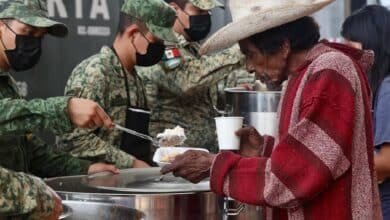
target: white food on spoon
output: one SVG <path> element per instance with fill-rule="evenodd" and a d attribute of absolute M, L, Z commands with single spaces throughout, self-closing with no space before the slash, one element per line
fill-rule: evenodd
<path fill-rule="evenodd" d="M 255 91 L 268 91 L 268 89 L 266 83 L 262 83 L 260 80 L 256 80 L 254 84 L 253 89 Z"/>
<path fill-rule="evenodd" d="M 165 147 L 170 147 L 175 146 L 182 145 L 187 138 L 186 136 L 183 128 L 179 126 L 177 126 L 173 129 L 165 129 L 163 133 L 161 133 L 157 134 L 157 138 L 159 141 L 160 146 Z"/>

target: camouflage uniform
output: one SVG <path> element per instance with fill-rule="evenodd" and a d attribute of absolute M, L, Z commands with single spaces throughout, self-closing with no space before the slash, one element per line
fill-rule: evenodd
<path fill-rule="evenodd" d="M 223 7 L 224 5 L 218 1 L 216 0 L 189 0 L 190 3 L 199 8 L 203 10 L 208 10 L 212 9 L 216 7 Z"/>
<path fill-rule="evenodd" d="M 67 106 L 69 97 L 57 97 L 45 100 L 35 99 L 37 100 L 28 101 L 21 99 L 15 99 L 5 98 L 0 101 L 0 134 L 6 134 L 23 133 L 27 131 L 32 131 L 40 129 L 50 129 L 55 133 L 63 133 L 69 131 L 73 128 L 71 123 L 67 116 Z M 0 0 L 0 19 L 16 19 L 31 26 L 42 27 L 46 27 L 49 34 L 59 37 L 63 37 L 67 35 L 68 31 L 67 27 L 63 24 L 52 20 L 47 17 L 47 4 L 45 0 L 36 0 L 32 1 L 24 0 L 6 1 L 8 0 Z M 9 77 L 9 85 L 14 86 L 12 89 L 17 92 L 17 88 L 15 83 L 11 77 Z M 4 97 L 7 97 L 9 93 L 0 95 Z M 2 75 L 6 75 L 6 73 L 2 73 Z"/>
<path fill-rule="evenodd" d="M 145 82 L 148 99 L 148 102 L 152 110 L 150 124 L 150 135 L 155 136 L 166 128 L 172 128 L 178 125 L 184 128 L 188 139 L 186 140 L 185 144 L 192 147 L 197 147 L 206 148 L 212 151 L 217 151 L 214 116 L 217 116 L 213 106 L 217 106 L 218 98 L 223 96 L 223 89 L 229 87 L 233 87 L 240 84 L 254 82 L 254 76 L 243 69 L 243 55 L 241 54 L 237 45 L 217 54 L 200 57 L 197 52 L 199 47 L 196 44 L 187 42 L 183 37 L 179 37 L 180 43 L 175 47 L 179 48 L 182 60 L 180 66 L 169 70 L 163 62 L 152 67 L 145 68 L 137 67 L 137 70 Z"/>
<path fill-rule="evenodd" d="M 124 125 L 127 105 L 127 99 L 125 87 L 124 74 L 128 75 L 131 100 L 132 105 L 140 107 L 146 107 L 145 98 L 142 88 L 143 86 L 135 71 L 131 73 L 124 73 L 121 63 L 115 53 L 111 48 L 104 46 L 99 53 L 85 60 L 74 69 L 66 85 L 65 90 L 66 95 L 91 99 L 99 103 L 116 124 Z M 88 158 L 92 160 L 101 160 L 114 163 L 121 168 L 127 168 L 132 166 L 134 157 L 119 149 L 122 133 L 121 131 L 117 130 L 110 131 L 106 129 L 99 129 L 95 130 L 89 129 L 75 129 L 72 133 L 61 135 L 59 144 L 61 149 L 68 152 L 77 157 Z"/>
<path fill-rule="evenodd" d="M 135 71 L 129 72 L 124 69 L 118 57 L 111 48 L 104 46 L 99 53 L 87 59 L 78 65 L 72 73 L 67 83 L 65 90 L 65 95 L 87 98 L 94 100 L 100 104 L 111 117 L 115 123 L 123 126 L 125 123 L 127 104 L 127 98 L 125 86 L 125 73 L 128 79 L 131 105 L 137 108 L 146 108 L 144 86 L 139 77 Z M 59 138 L 60 149 L 69 152 L 74 156 L 78 157 L 87 158 L 91 160 L 101 160 L 113 163 L 120 168 L 127 168 L 132 166 L 134 157 L 119 149 L 122 136 L 122 132 L 118 130 L 110 131 L 103 129 L 94 130 L 88 129 L 76 129 L 71 133 L 63 135 Z M 149 31 L 159 38 L 169 41 L 177 41 L 176 37 L 171 29 L 174 23 L 176 17 L 175 12 L 162 1 L 158 0 L 127 0 L 122 8 L 122 12 L 130 15 L 139 19 L 145 23 Z"/>
<path fill-rule="evenodd" d="M 66 132 L 70 132 L 74 127 L 68 118 L 67 111 L 67 106 L 69 97 L 56 97 L 44 100 L 40 99 L 36 99 L 29 101 L 21 99 L 9 99 L 9 98 L 0 100 L 0 135 L 6 135 L 11 134 L 37 131 L 42 130 L 49 130 L 56 134 L 61 134 Z"/>
<path fill-rule="evenodd" d="M 51 148 L 32 134 L 26 133 L 43 128 L 53 129 L 57 134 L 69 130 L 73 127 L 66 115 L 67 97 L 52 98 L 47 100 L 37 100 L 27 101 L 20 99 L 15 82 L 9 73 L 0 70 L 0 167 L 0 202 L 0 216 L 15 215 L 23 215 L 22 219 L 41 219 L 48 216 L 52 213 L 54 206 L 52 194 L 41 179 L 22 173 L 17 173 L 13 171 L 29 172 L 42 177 L 50 177 L 60 175 L 85 174 L 91 162 L 76 159 L 66 155 L 59 155 L 51 152 Z M 46 27 L 50 34 L 61 37 L 67 35 L 67 29 L 65 25 L 48 19 L 46 15 L 46 1 L 17 0 L 11 1 L 0 0 L 0 19 L 16 19 L 22 22 L 33 26 Z"/>
<path fill-rule="evenodd" d="M 54 208 L 54 203 L 52 202 L 52 193 L 42 180 L 36 177 L 25 174 L 12 171 L 0 167 L 0 220 L 2 215 L 16 215 L 22 219 L 42 219 L 50 214 Z"/>
<path fill-rule="evenodd" d="M 21 172 L 31 173 L 40 177 L 49 177 L 69 175 L 75 175 L 86 174 L 91 163 L 90 162 L 74 158 L 66 154 L 57 154 L 52 152 L 52 148 L 34 135 L 30 133 L 23 132 L 24 128 L 20 127 L 14 129 L 17 133 L 0 134 L 0 166 L 14 171 Z M 0 213 L 5 214 L 15 214 L 8 212 L 6 204 L 12 204 L 20 202 L 15 198 L 27 200 L 23 202 L 29 202 L 34 195 L 40 198 L 40 191 L 46 191 L 42 184 L 35 186 L 26 184 L 22 192 L 26 194 L 10 197 L 5 197 L 11 194 L 7 190 L 11 189 L 18 192 L 20 185 L 11 186 L 10 188 L 1 188 L 0 193 L 4 196 L 0 200 Z M 0 70 L 0 99 L 9 99 L 18 100 L 20 97 L 17 92 L 13 79 L 9 73 Z M 35 204 L 27 204 L 27 207 L 18 207 L 17 212 L 18 214 L 32 211 L 31 206 Z M 24 122 L 30 130 L 34 130 L 29 123 L 27 118 Z M 4 201 L 4 210 L 2 210 L 1 202 Z M 21 180 L 35 181 L 27 178 Z M 0 185 L 5 184 L 1 178 Z M 18 121 L 19 125 L 23 125 L 22 121 Z M 45 206 L 52 206 L 52 204 L 45 204 Z M 51 200 L 46 200 L 47 203 L 51 203 Z M 39 192 L 35 189 L 41 188 Z M 20 196 L 31 196 L 26 198 Z M 2 190 L 7 191 L 3 193 Z"/>

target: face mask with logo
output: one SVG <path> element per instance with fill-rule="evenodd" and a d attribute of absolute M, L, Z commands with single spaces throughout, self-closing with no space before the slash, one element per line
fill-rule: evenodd
<path fill-rule="evenodd" d="M 21 35 L 17 34 L 7 25 L 6 25 L 9 30 L 15 34 L 15 45 L 16 45 L 15 49 L 7 49 L 2 39 L 1 42 L 6 50 L 5 51 L 7 58 L 12 69 L 16 71 L 22 71 L 30 69 L 38 63 L 40 59 L 42 50 L 41 46 L 42 42 L 42 37 L 36 37 L 25 35 Z"/>
<path fill-rule="evenodd" d="M 183 12 L 189 16 L 189 21 L 190 25 L 189 28 L 184 28 L 184 30 L 188 36 L 191 40 L 192 41 L 199 41 L 207 37 L 207 36 L 210 32 L 211 28 L 211 16 L 208 12 L 208 14 L 200 15 L 190 15 L 186 12 L 183 9 Z M 179 18 L 179 21 L 183 27 L 184 27 L 183 23 L 182 23 Z"/>
<path fill-rule="evenodd" d="M 136 50 L 136 65 L 145 67 L 150 66 L 152 66 L 158 63 L 162 58 L 164 54 L 165 50 L 165 45 L 161 43 L 153 43 L 151 42 L 142 34 L 148 43 L 148 45 L 147 50 L 145 54 L 140 54 L 135 46 L 133 42 L 132 41 L 133 46 Z"/>

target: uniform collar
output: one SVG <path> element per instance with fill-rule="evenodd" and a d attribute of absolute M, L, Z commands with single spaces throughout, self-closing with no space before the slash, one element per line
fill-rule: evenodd
<path fill-rule="evenodd" d="M 190 42 L 186 40 L 184 36 L 177 33 L 175 33 L 176 36 L 178 40 L 178 43 L 177 43 L 173 46 L 179 48 L 184 48 L 188 49 L 193 52 L 197 54 L 194 55 L 196 55 L 200 54 L 198 52 L 200 48 L 200 44 L 196 42 Z M 167 41 L 166 45 L 169 47 L 170 45 Z"/>
<path fill-rule="evenodd" d="M 124 77 L 124 74 L 129 74 L 130 72 L 124 68 L 119 58 L 113 48 L 114 47 L 103 46 L 100 52 L 104 57 L 105 55 L 107 59 L 110 60 L 111 63 L 113 67 L 115 73 L 117 73 L 121 76 L 119 77 Z M 135 69 L 132 69 L 134 70 L 130 73 L 135 73 Z"/>

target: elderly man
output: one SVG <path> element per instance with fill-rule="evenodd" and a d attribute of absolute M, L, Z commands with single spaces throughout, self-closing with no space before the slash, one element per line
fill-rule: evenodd
<path fill-rule="evenodd" d="M 372 62 L 372 53 L 325 41 L 319 42 L 319 27 L 308 15 L 330 3 L 331 0 L 272 1 L 240 0 L 232 0 L 230 4 L 234 22 L 218 32 L 203 45 L 202 52 L 212 51 L 239 41 L 240 47 L 247 59 L 247 70 L 261 75 L 265 74 L 269 80 L 275 81 L 286 76 L 289 80 L 280 104 L 278 136 L 274 138 L 261 136 L 254 128 L 245 128 L 238 131 L 237 135 L 241 136 L 241 155 L 230 152 L 225 152 L 215 155 L 195 151 L 191 151 L 177 157 L 173 163 L 162 170 L 163 173 L 173 171 L 175 175 L 182 176 L 194 182 L 210 175 L 212 190 L 217 194 L 231 197 L 242 202 L 269 207 L 266 211 L 267 219 L 317 219 L 333 219 L 337 220 L 352 219 L 381 219 L 377 183 L 373 166 L 373 146 L 370 91 L 366 76 L 366 72 Z"/>

